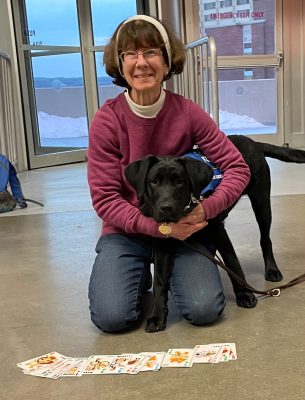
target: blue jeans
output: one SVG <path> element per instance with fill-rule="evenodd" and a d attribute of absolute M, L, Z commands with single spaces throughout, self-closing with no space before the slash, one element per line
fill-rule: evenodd
<path fill-rule="evenodd" d="M 151 241 L 128 235 L 111 234 L 100 237 L 96 247 L 97 254 L 91 275 L 89 286 L 89 295 L 91 318 L 94 324 L 104 332 L 119 332 L 133 327 L 139 318 L 140 314 L 139 299 L 147 288 L 150 276 L 150 265 L 152 261 L 153 250 Z M 220 275 L 217 267 L 207 258 L 189 249 L 181 244 L 175 255 L 174 264 L 170 281 L 170 290 L 179 311 L 187 321 L 196 325 L 208 324 L 216 320 L 222 312 L 225 306 L 225 300 Z M 206 248 L 201 244 L 195 244 L 207 252 Z"/>

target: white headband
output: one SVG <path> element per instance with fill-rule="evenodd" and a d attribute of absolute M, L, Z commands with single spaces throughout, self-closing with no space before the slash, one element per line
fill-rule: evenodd
<path fill-rule="evenodd" d="M 120 27 L 117 33 L 116 38 L 116 42 L 118 46 L 118 40 L 121 29 L 123 25 L 132 21 L 137 20 L 143 20 L 148 22 L 155 26 L 155 27 L 158 31 L 163 39 L 168 58 L 168 66 L 170 71 L 171 65 L 171 50 L 168 35 L 163 25 L 158 21 L 154 18 L 146 15 L 137 15 L 132 17 L 131 17 L 124 21 Z M 117 55 L 117 64 L 120 68 L 118 53 Z"/>

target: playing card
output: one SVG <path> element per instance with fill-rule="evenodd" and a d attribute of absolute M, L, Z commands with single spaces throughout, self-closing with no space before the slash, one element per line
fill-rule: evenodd
<path fill-rule="evenodd" d="M 142 352 L 139 354 L 141 354 L 147 357 L 141 366 L 141 372 L 144 371 L 158 371 L 161 367 L 165 352 Z"/>
<path fill-rule="evenodd" d="M 224 362 L 226 362 L 232 360 L 236 360 L 237 358 L 236 347 L 235 343 L 224 343 L 219 345 L 221 345 L 221 346 L 218 352 L 213 361 L 213 363 Z"/>
<path fill-rule="evenodd" d="M 141 354 L 131 354 L 127 353 L 129 354 L 123 354 L 120 356 L 130 356 L 129 360 L 128 360 L 126 365 L 124 368 L 123 373 L 132 374 L 137 374 L 140 370 L 141 366 L 145 360 L 146 358 L 146 356 Z"/>
<path fill-rule="evenodd" d="M 88 358 L 86 357 L 82 357 L 84 358 L 75 358 L 76 363 L 70 368 L 62 374 L 62 377 L 80 377 L 82 374 L 86 363 L 87 365 Z"/>
<path fill-rule="evenodd" d="M 131 374 L 135 374 L 139 373 L 143 364 L 147 358 L 148 357 L 142 354 L 132 354 L 129 356 L 131 356 L 126 365 L 123 371 L 123 373 Z"/>
<path fill-rule="evenodd" d="M 106 370 L 110 367 L 111 363 L 119 356 L 116 355 L 93 355 L 89 357 L 87 362 L 84 366 L 83 371 L 82 369 L 82 374 L 104 374 Z"/>
<path fill-rule="evenodd" d="M 193 361 L 193 363 L 213 363 L 215 358 L 222 346 L 222 344 L 209 344 L 205 345 L 199 345 L 195 346 L 195 353 Z"/>
<path fill-rule="evenodd" d="M 63 363 L 52 369 L 48 371 L 44 371 L 42 375 L 43 377 L 47 378 L 56 379 L 60 378 L 63 374 L 74 366 L 77 362 L 78 361 L 73 358 L 67 358 Z"/>
<path fill-rule="evenodd" d="M 162 367 L 191 367 L 193 364 L 193 358 L 195 353 L 195 349 L 169 349 L 167 353 L 165 355 L 162 363 Z"/>
<path fill-rule="evenodd" d="M 25 373 L 36 373 L 41 372 L 46 370 L 50 370 L 56 367 L 62 363 L 66 358 L 65 356 L 59 353 L 55 352 L 51 352 L 38 357 L 36 357 L 31 359 L 17 364 L 17 366 L 23 369 Z"/>
<path fill-rule="evenodd" d="M 124 372 L 125 367 L 126 367 L 128 362 L 131 358 L 134 355 L 130 354 L 121 354 L 123 355 L 119 355 L 114 358 L 110 365 L 105 372 L 105 373 L 110 374 L 120 374 Z"/>

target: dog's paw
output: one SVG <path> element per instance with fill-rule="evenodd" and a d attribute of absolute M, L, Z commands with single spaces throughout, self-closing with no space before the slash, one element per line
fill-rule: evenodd
<path fill-rule="evenodd" d="M 166 326 L 166 322 L 157 317 L 151 317 L 147 319 L 145 330 L 148 333 L 154 333 L 160 331 L 165 330 Z"/>
<path fill-rule="evenodd" d="M 274 282 L 278 282 L 282 280 L 283 279 L 283 275 L 282 274 L 278 268 L 271 268 L 265 271 L 265 279 L 268 281 Z"/>
<path fill-rule="evenodd" d="M 249 292 L 241 292 L 236 294 L 236 298 L 237 304 L 239 307 L 248 308 L 253 308 L 255 307 L 257 303 L 257 299 L 255 295 L 253 293 Z"/>

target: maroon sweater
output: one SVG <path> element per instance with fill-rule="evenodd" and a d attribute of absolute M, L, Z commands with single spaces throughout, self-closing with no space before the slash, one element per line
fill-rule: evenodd
<path fill-rule="evenodd" d="M 93 205 L 98 215 L 103 221 L 102 234 L 117 233 L 134 233 L 162 237 L 158 230 L 158 223 L 152 218 L 144 216 L 139 210 L 140 205 L 135 192 L 127 182 L 124 175 L 124 170 L 129 163 L 151 154 L 159 156 L 170 155 L 180 156 L 192 149 L 193 145 L 197 144 L 201 150 L 214 164 L 224 171 L 224 178 L 211 196 L 202 202 L 207 215 L 207 219 L 211 219 L 236 201 L 249 181 L 250 172 L 241 155 L 224 133 L 220 131 L 214 121 L 199 105 L 176 94 L 166 91 L 166 98 L 162 109 L 155 118 L 145 118 L 138 116 L 131 111 L 123 94 L 107 101 L 96 113 L 91 124 L 89 134 L 88 165 L 88 179 Z"/>

